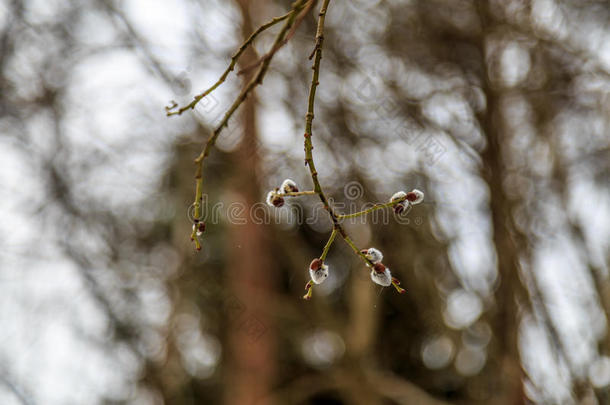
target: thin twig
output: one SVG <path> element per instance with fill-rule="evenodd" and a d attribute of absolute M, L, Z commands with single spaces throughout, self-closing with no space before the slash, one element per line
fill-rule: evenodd
<path fill-rule="evenodd" d="M 203 166 L 203 161 L 209 154 L 223 128 L 228 126 L 228 121 L 237 109 L 250 93 L 257 85 L 261 84 L 269 66 L 271 59 L 267 59 L 262 64 L 255 75 L 242 90 L 209 138 L 199 156 L 195 159 L 196 169 L 195 173 L 196 185 L 196 189 L 194 207 L 194 218 L 198 219 L 201 215 L 202 189 L 203 182 L 202 178 Z M 298 0 L 293 4 L 291 12 L 288 13 L 288 18 L 274 41 L 274 45 L 282 41 L 293 24 L 296 17 L 297 11 L 303 7 L 305 0 Z"/>
<path fill-rule="evenodd" d="M 303 10 L 297 18 L 290 32 L 286 35 L 285 39 L 276 45 L 267 53 L 260 58 L 255 62 L 248 66 L 240 70 L 237 74 L 239 76 L 247 73 L 258 66 L 266 60 L 272 58 L 279 50 L 282 47 L 293 37 L 297 29 L 305 17 L 309 12 L 317 0 L 309 0 Z"/>
<path fill-rule="evenodd" d="M 254 39 L 261 33 L 271 27 L 288 18 L 297 11 L 301 7 L 298 7 L 281 16 L 273 18 L 271 21 L 261 26 L 255 31 L 249 37 L 232 56 L 230 64 L 220 77 L 217 82 L 200 94 L 195 96 L 191 103 L 175 110 L 178 106 L 174 101 L 171 105 L 166 107 L 167 116 L 180 115 L 184 112 L 195 107 L 202 99 L 213 91 L 223 83 L 231 71 L 233 71 L 238 60 L 243 53 L 249 46 L 253 44 Z"/>
<path fill-rule="evenodd" d="M 314 50 L 312 54 L 314 59 L 312 69 L 313 69 L 312 80 L 310 86 L 308 102 L 308 109 L 305 120 L 304 148 L 305 152 L 305 161 L 309 169 L 314 186 L 314 190 L 319 197 L 324 207 L 327 211 L 333 223 L 333 233 L 338 232 L 346 242 L 352 249 L 367 265 L 372 267 L 373 263 L 358 249 L 339 222 L 338 217 L 330 205 L 318 179 L 318 174 L 315 165 L 313 156 L 312 129 L 314 116 L 315 96 L 316 91 L 319 81 L 320 62 L 322 57 L 322 50 L 324 38 L 324 23 L 327 10 L 330 0 L 324 0 L 319 13 Z"/>
<path fill-rule="evenodd" d="M 328 211 L 334 226 L 342 236 L 346 235 L 345 231 L 341 227 L 333 210 L 329 205 L 327 197 L 323 191 L 318 179 L 318 174 L 315 165 L 312 152 L 313 148 L 312 139 L 312 125 L 314 117 L 315 94 L 319 81 L 320 62 L 322 55 L 323 34 L 325 14 L 330 0 L 324 0 L 319 15 L 316 37 L 316 43 L 315 58 L 312 67 L 313 71 L 308 100 L 308 109 L 305 120 L 304 148 L 305 152 L 305 161 L 309 168 L 310 173 L 314 186 L 314 190 L 318 195 L 323 204 L 324 208 Z"/>
<path fill-rule="evenodd" d="M 320 257 L 320 260 L 324 261 L 325 260 L 331 246 L 334 241 L 335 238 L 338 230 L 334 229 L 333 230 L 329 238 L 329 239 L 324 247 L 323 251 Z"/>
<path fill-rule="evenodd" d="M 282 197 L 292 197 L 308 195 L 316 195 L 316 192 L 313 190 L 306 190 L 308 191 L 290 192 L 285 193 L 279 192 L 274 192 L 274 195 Z"/>
<path fill-rule="evenodd" d="M 284 16 L 278 17 L 257 30 L 244 43 L 232 58 L 230 65 L 217 82 L 210 88 L 196 97 L 190 104 L 175 111 L 170 111 L 178 107 L 174 103 L 171 107 L 166 107 L 168 115 L 179 115 L 184 111 L 195 106 L 200 100 L 223 83 L 227 76 L 233 69 L 238 58 L 259 33 L 280 21 L 287 20 L 277 35 L 270 51 L 255 64 L 245 68 L 242 72 L 260 65 L 257 72 L 242 90 L 210 136 L 199 156 L 195 159 L 196 169 L 195 177 L 196 181 L 196 187 L 194 207 L 194 218 L 196 223 L 201 217 L 202 188 L 203 182 L 202 178 L 203 162 L 210 152 L 223 128 L 228 126 L 228 121 L 254 88 L 261 83 L 272 59 L 278 49 L 282 46 L 293 36 L 296 29 L 317 0 L 297 0 L 293 5 L 291 11 Z M 300 192 L 282 193 L 276 192 L 276 196 L 289 197 L 317 194 L 333 223 L 333 230 L 324 248 L 320 258 L 324 260 L 338 233 L 357 255 L 362 259 L 368 267 L 373 267 L 373 263 L 356 246 L 340 223 L 339 219 L 359 216 L 379 209 L 393 206 L 405 200 L 400 199 L 384 204 L 377 204 L 371 208 L 354 214 L 340 215 L 336 214 L 321 186 L 315 166 L 313 155 L 312 130 L 314 115 L 316 89 L 319 84 L 320 67 L 324 37 L 324 26 L 326 13 L 330 0 L 323 0 L 318 16 L 314 50 L 308 59 L 313 59 L 312 69 L 313 73 L 309 91 L 307 112 L 305 116 L 305 129 L 304 138 L 305 164 L 309 167 L 314 189 Z M 313 282 L 307 282 L 305 299 L 311 298 Z M 392 283 L 398 292 L 405 292 L 397 285 L 401 283 L 392 277 Z M 191 237 L 196 242 L 196 247 L 200 250 L 200 246 L 195 229 Z"/>
<path fill-rule="evenodd" d="M 378 203 L 367 209 L 357 212 L 349 214 L 341 214 L 337 215 L 337 219 L 343 219 L 359 217 L 380 209 L 392 207 L 406 200 L 406 196 L 384 204 Z"/>
<path fill-rule="evenodd" d="M 343 237 L 346 243 L 351 247 L 355 254 L 361 258 L 365 263 L 368 267 L 373 267 L 374 265 L 362 252 L 354 243 L 348 235 L 343 236 Z"/>

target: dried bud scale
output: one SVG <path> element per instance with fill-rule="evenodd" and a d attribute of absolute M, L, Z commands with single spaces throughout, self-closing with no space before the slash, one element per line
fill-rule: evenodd
<path fill-rule="evenodd" d="M 373 267 L 373 271 L 374 271 L 377 273 L 384 273 L 386 270 L 386 266 L 381 263 L 375 263 Z"/>
<path fill-rule="evenodd" d="M 317 258 L 314 258 L 310 264 L 310 269 L 315 271 L 319 270 L 322 266 L 323 265 L 323 261 L 321 259 Z"/>
<path fill-rule="evenodd" d="M 312 281 L 309 281 L 306 285 L 305 287 L 306 293 L 303 297 L 303 299 L 308 300 L 310 300 L 312 296 L 313 285 Z"/>

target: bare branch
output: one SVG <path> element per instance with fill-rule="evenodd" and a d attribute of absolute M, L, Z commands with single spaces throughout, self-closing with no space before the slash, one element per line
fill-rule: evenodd
<path fill-rule="evenodd" d="M 223 83 L 231 71 L 233 71 L 238 60 L 245 50 L 252 45 L 256 37 L 261 33 L 280 22 L 285 20 L 290 17 L 303 6 L 296 6 L 290 11 L 282 16 L 276 17 L 267 23 L 262 25 L 255 31 L 249 37 L 232 56 L 230 64 L 220 77 L 217 82 L 200 94 L 195 96 L 192 102 L 185 106 L 179 108 L 175 110 L 178 106 L 178 104 L 172 101 L 172 105 L 166 107 L 167 116 L 180 115 L 185 111 L 194 108 L 202 99 L 213 91 Z"/>

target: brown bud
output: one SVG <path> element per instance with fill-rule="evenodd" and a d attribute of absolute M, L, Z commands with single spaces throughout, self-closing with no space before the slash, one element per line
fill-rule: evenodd
<path fill-rule="evenodd" d="M 385 272 L 386 268 L 386 266 L 381 263 L 376 263 L 375 265 L 374 263 L 373 270 L 377 273 L 381 273 Z"/>
<path fill-rule="evenodd" d="M 401 202 L 393 207 L 394 211 L 396 214 L 400 214 L 404 211 L 405 207 Z"/>
<path fill-rule="evenodd" d="M 201 233 L 205 232 L 205 230 L 206 226 L 204 222 L 200 222 L 202 223 L 199 223 L 197 228 L 198 232 L 202 232 Z"/>
<path fill-rule="evenodd" d="M 368 253 L 368 249 L 362 249 L 360 252 L 361 254 L 366 255 Z"/>
<path fill-rule="evenodd" d="M 278 208 L 283 206 L 284 204 L 284 199 L 281 197 L 277 195 L 273 197 L 271 201 L 273 205 L 274 206 Z"/>
<path fill-rule="evenodd" d="M 322 267 L 323 261 L 318 258 L 314 259 L 313 259 L 310 265 L 310 269 L 314 271 L 316 271 L 320 269 Z"/>
<path fill-rule="evenodd" d="M 406 194 L 406 199 L 411 202 L 412 202 L 418 199 L 418 195 L 414 192 L 411 191 Z"/>

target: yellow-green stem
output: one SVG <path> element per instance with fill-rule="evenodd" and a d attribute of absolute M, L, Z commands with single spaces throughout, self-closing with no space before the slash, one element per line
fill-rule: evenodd
<path fill-rule="evenodd" d="M 286 193 L 278 192 L 274 192 L 274 196 L 275 195 L 282 197 L 292 197 L 308 195 L 316 195 L 316 192 L 312 190 L 307 190 L 309 191 L 290 192 Z"/>
<path fill-rule="evenodd" d="M 365 262 L 367 266 L 372 267 L 374 264 L 362 253 L 360 249 L 358 249 L 350 238 L 347 235 L 343 237 L 346 242 L 359 257 Z"/>
<path fill-rule="evenodd" d="M 329 239 L 324 247 L 323 251 L 320 257 L 320 260 L 324 261 L 335 238 L 337 233 L 337 229 L 333 229 L 333 230 L 329 238 Z"/>
<path fill-rule="evenodd" d="M 392 207 L 406 200 L 406 196 L 402 198 L 383 204 L 378 203 L 371 207 L 367 209 L 355 213 L 347 214 L 341 214 L 337 215 L 337 219 L 344 219 L 358 217 L 370 213 L 379 209 L 387 208 Z"/>

